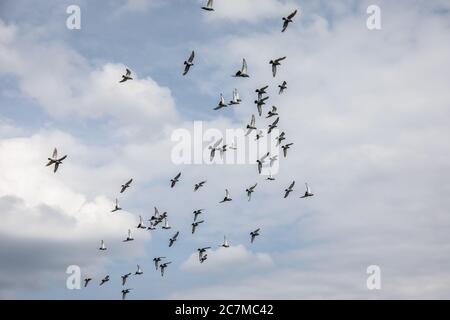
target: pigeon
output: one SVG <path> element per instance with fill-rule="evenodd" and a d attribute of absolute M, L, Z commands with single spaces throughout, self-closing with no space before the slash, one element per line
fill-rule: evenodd
<path fill-rule="evenodd" d="M 263 95 L 267 93 L 266 90 L 267 90 L 269 86 L 267 85 L 261 88 L 255 90 L 257 91 L 255 91 L 258 95 L 258 100 L 260 100 L 261 99 Z"/>
<path fill-rule="evenodd" d="M 156 270 L 158 270 L 159 264 L 160 261 L 161 263 L 162 259 L 164 259 L 167 257 L 157 257 L 153 259 L 155 266 Z"/>
<path fill-rule="evenodd" d="M 283 146 L 282 145 L 283 152 L 285 159 L 287 156 L 287 152 L 289 148 L 290 150 L 290 148 L 293 144 L 294 143 L 290 143 L 288 144 L 287 144 Z"/>
<path fill-rule="evenodd" d="M 277 107 L 276 106 L 272 106 L 272 110 L 268 112 L 268 116 L 265 118 L 270 118 L 274 116 L 278 116 L 279 115 L 277 111 Z"/>
<path fill-rule="evenodd" d="M 203 214 L 204 209 L 199 209 L 201 210 L 196 210 L 193 212 L 194 216 L 194 222 L 196 221 L 199 215 Z"/>
<path fill-rule="evenodd" d="M 199 183 L 195 184 L 194 188 L 194 192 L 196 192 L 197 191 L 205 185 L 207 181 L 206 180 Z"/>
<path fill-rule="evenodd" d="M 251 243 L 253 243 L 256 237 L 260 235 L 259 233 L 260 231 L 259 227 L 258 229 L 250 233 L 251 239 Z"/>
<path fill-rule="evenodd" d="M 129 80 L 133 80 L 133 78 L 131 76 L 131 72 L 127 67 L 126 70 L 126 74 L 124 75 L 122 75 L 122 80 L 118 82 L 120 83 L 123 83 Z"/>
<path fill-rule="evenodd" d="M 202 258 L 208 249 L 211 249 L 211 247 L 206 247 L 204 248 L 198 248 L 197 250 L 199 254 L 199 259 L 201 263 Z"/>
<path fill-rule="evenodd" d="M 220 100 L 217 107 L 214 108 L 215 111 L 216 109 L 216 111 L 221 109 L 224 108 L 228 107 L 228 105 L 227 105 L 223 96 L 223 94 L 220 95 Z"/>
<path fill-rule="evenodd" d="M 279 146 L 282 142 L 282 141 L 286 140 L 285 136 L 285 132 L 283 132 L 277 137 L 276 138 L 277 142 L 277 146 Z"/>
<path fill-rule="evenodd" d="M 266 97 L 259 99 L 254 101 L 254 102 L 257 106 L 257 108 L 259 116 L 262 116 L 262 106 L 266 105 L 265 104 L 265 100 L 266 102 L 269 98 L 270 97 Z"/>
<path fill-rule="evenodd" d="M 309 187 L 308 183 L 305 183 L 306 187 L 306 189 L 305 194 L 300 198 L 304 198 L 313 197 L 314 195 L 311 191 L 310 187 Z"/>
<path fill-rule="evenodd" d="M 223 203 L 232 201 L 232 197 L 231 199 L 228 189 L 225 190 L 226 192 L 225 198 L 219 203 Z"/>
<path fill-rule="evenodd" d="M 278 155 L 276 155 L 274 156 L 269 158 L 270 162 L 270 166 L 271 168 L 278 159 Z"/>
<path fill-rule="evenodd" d="M 171 188 L 174 188 L 177 182 L 179 182 L 179 178 L 181 177 L 181 171 L 180 174 L 179 172 L 175 178 L 171 179 Z"/>
<path fill-rule="evenodd" d="M 104 251 L 108 250 L 107 249 L 104 241 L 102 239 L 101 241 L 101 245 L 99 249 L 99 250 Z"/>
<path fill-rule="evenodd" d="M 207 5 L 201 8 L 204 10 L 209 11 L 214 11 L 213 4 L 213 0 L 208 0 L 207 3 Z"/>
<path fill-rule="evenodd" d="M 268 135 L 269 134 L 273 131 L 273 129 L 277 128 L 278 123 L 280 119 L 279 116 L 273 123 L 269 125 Z"/>
<path fill-rule="evenodd" d="M 275 178 L 273 177 L 271 172 L 269 172 L 269 177 L 265 180 L 271 181 L 275 181 Z"/>
<path fill-rule="evenodd" d="M 293 193 L 293 188 L 295 184 L 295 181 L 293 181 L 288 188 L 289 189 L 285 189 L 285 193 L 284 198 L 287 198 L 292 191 Z"/>
<path fill-rule="evenodd" d="M 92 278 L 85 278 L 84 281 L 84 287 L 87 287 L 90 281 L 92 281 Z"/>
<path fill-rule="evenodd" d="M 152 230 L 150 231 L 155 230 L 156 230 L 156 226 L 154 224 L 150 219 L 149 222 L 150 222 L 148 228 L 147 226 L 147 230 Z"/>
<path fill-rule="evenodd" d="M 150 221 L 159 221 L 161 216 L 158 209 L 156 208 L 158 207 L 154 207 L 154 214 L 151 218 Z"/>
<path fill-rule="evenodd" d="M 162 228 L 162 229 L 167 230 L 171 229 L 171 226 L 170 226 L 167 218 L 164 219 L 165 222 L 163 227 Z"/>
<path fill-rule="evenodd" d="M 282 84 L 278 86 L 279 88 L 279 93 L 280 95 L 284 93 L 284 92 L 287 88 L 287 82 L 285 81 L 284 80 Z"/>
<path fill-rule="evenodd" d="M 224 248 L 229 248 L 229 246 L 230 248 L 229 243 L 225 235 L 224 238 L 224 240 L 222 245 L 220 246 Z"/>
<path fill-rule="evenodd" d="M 169 247 L 172 247 L 175 242 L 176 242 L 179 235 L 179 231 L 177 231 L 173 237 L 169 239 Z"/>
<path fill-rule="evenodd" d="M 292 20 L 297 13 L 297 10 L 295 10 L 295 11 L 291 13 L 288 17 L 283 17 L 282 20 L 284 21 L 283 24 L 282 32 L 285 32 L 289 24 L 289 23 L 293 22 Z"/>
<path fill-rule="evenodd" d="M 248 197 L 248 201 L 252 200 L 251 199 L 251 196 L 253 192 L 254 192 L 257 185 L 257 182 L 256 184 L 246 189 L 246 192 Z"/>
<path fill-rule="evenodd" d="M 234 89 L 233 93 L 233 97 L 229 104 L 230 105 L 239 105 L 242 100 L 241 101 L 239 93 L 237 89 Z"/>
<path fill-rule="evenodd" d="M 203 264 L 207 259 L 208 255 L 206 254 L 204 254 L 200 259 L 200 263 Z"/>
<path fill-rule="evenodd" d="M 59 167 L 62 163 L 67 157 L 67 155 L 64 156 L 60 158 L 58 158 L 58 152 L 56 148 L 55 148 L 53 152 L 52 158 L 48 158 L 49 162 L 46 165 L 47 167 L 53 165 L 54 165 L 54 173 L 56 173 Z"/>
<path fill-rule="evenodd" d="M 258 160 L 257 159 L 258 171 L 260 175 L 262 171 L 262 167 L 265 162 L 266 158 L 269 157 L 270 153 L 268 153 L 270 152 L 266 153 L 263 157 Z"/>
<path fill-rule="evenodd" d="M 241 70 L 237 71 L 235 75 L 232 77 L 240 77 L 249 78 L 248 72 L 247 63 L 244 57 Z"/>
<path fill-rule="evenodd" d="M 128 233 L 128 235 L 126 239 L 124 240 L 123 241 L 123 242 L 127 242 L 134 241 L 134 238 L 132 238 L 131 230 L 129 228 Z"/>
<path fill-rule="evenodd" d="M 185 68 L 184 69 L 183 76 L 184 76 L 188 73 L 190 69 L 194 64 L 193 62 L 195 57 L 195 53 L 193 50 L 190 56 L 187 61 L 184 61 Z"/>
<path fill-rule="evenodd" d="M 143 271 L 139 265 L 137 265 L 137 272 L 136 270 L 135 275 L 142 275 L 143 273 Z"/>
<path fill-rule="evenodd" d="M 126 295 L 133 289 L 125 289 L 121 291 L 122 293 L 122 300 L 125 300 L 126 299 Z"/>
<path fill-rule="evenodd" d="M 112 213 L 122 210 L 122 209 L 119 205 L 118 200 L 116 197 L 115 205 L 114 209 L 111 211 Z"/>
<path fill-rule="evenodd" d="M 209 145 L 210 153 L 210 161 L 212 162 L 214 160 L 216 151 L 217 151 L 220 144 L 222 143 L 223 139 L 222 137 L 221 139 L 215 142 L 214 145 L 210 146 Z"/>
<path fill-rule="evenodd" d="M 171 265 L 171 262 L 165 262 L 165 263 L 160 265 L 161 275 L 162 276 L 164 276 L 164 272 L 166 268 L 167 268 L 170 263 Z"/>
<path fill-rule="evenodd" d="M 256 135 L 255 141 L 257 141 L 263 137 L 264 137 L 262 129 L 261 131 L 260 129 Z"/>
<path fill-rule="evenodd" d="M 133 179 L 131 179 L 123 185 L 122 184 L 120 193 L 124 193 L 126 190 L 126 189 L 130 187 L 132 182 L 133 182 Z"/>
<path fill-rule="evenodd" d="M 246 128 L 248 129 L 247 133 L 246 134 L 247 137 L 252 131 L 257 129 L 255 125 L 255 117 L 253 114 L 250 122 L 250 124 L 248 124 Z"/>
<path fill-rule="evenodd" d="M 101 280 L 100 286 L 101 286 L 105 283 L 109 281 L 110 279 L 109 275 L 106 276 L 106 277 Z"/>
<path fill-rule="evenodd" d="M 145 227 L 142 217 L 143 216 L 139 216 L 140 221 L 137 227 L 139 229 L 147 229 L 147 227 Z"/>
<path fill-rule="evenodd" d="M 194 234 L 196 230 L 196 229 L 200 224 L 204 223 L 204 220 L 200 221 L 192 223 L 192 234 Z"/>
<path fill-rule="evenodd" d="M 272 71 L 273 77 L 276 77 L 277 70 L 277 66 L 279 66 L 281 65 L 281 61 L 285 60 L 286 58 L 287 57 L 282 57 L 277 59 L 276 59 L 269 62 L 272 66 Z"/>
<path fill-rule="evenodd" d="M 121 275 L 122 281 L 122 286 L 125 286 L 127 280 L 130 275 L 131 277 L 131 273 L 127 273 L 129 274 L 126 274 L 122 276 Z"/>

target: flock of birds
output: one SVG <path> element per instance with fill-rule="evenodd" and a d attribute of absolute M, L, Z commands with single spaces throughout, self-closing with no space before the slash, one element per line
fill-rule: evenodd
<path fill-rule="evenodd" d="M 136 228 L 146 230 L 156 230 L 159 225 L 164 230 L 171 230 L 167 212 L 160 213 L 155 206 L 153 215 L 148 221 L 148 225 L 146 225 L 143 218 L 139 215 L 139 222 Z M 255 102 L 259 116 L 263 115 L 263 107 L 268 99 L 267 92 L 268 86 L 256 89 L 257 97 Z M 236 147 L 222 144 L 223 138 L 209 147 L 211 162 L 215 157 L 217 151 L 222 155 L 229 150 L 236 150 Z M 240 104 L 241 100 L 238 90 L 234 88 L 232 100 L 227 104 L 221 93 L 218 105 L 214 110 L 218 110 Z M 160 271 L 162 278 L 171 262 L 165 257 L 155 257 L 153 260 L 156 271 Z M 59 157 L 56 147 L 51 158 L 48 158 L 47 166 L 53 166 L 55 174 L 67 156 Z M 267 153 L 257 161 L 258 172 L 260 175 L 267 160 L 271 168 L 278 159 L 278 155 L 272 157 Z M 204 208 L 193 211 L 192 234 L 206 221 L 198 219 L 204 214 Z M 263 131 L 257 129 L 255 115 L 252 115 L 251 122 L 246 126 L 247 131 L 246 136 L 255 131 L 257 140 L 263 137 Z M 277 145 L 282 147 L 284 157 L 287 157 L 287 152 L 294 143 L 283 143 L 286 139 L 286 135 L 284 131 L 276 137 Z M 268 134 L 277 127 L 279 120 L 277 109 L 274 105 L 265 118 L 278 117 L 269 125 Z M 195 53 L 193 50 L 189 57 L 184 63 L 183 77 L 187 75 L 194 65 Z M 244 57 L 241 69 L 236 72 L 233 77 L 249 78 L 247 62 Z M 269 62 L 272 68 L 272 76 L 276 77 L 278 68 L 287 57 L 280 57 Z M 122 276 L 122 299 L 125 299 L 132 289 L 125 287 L 127 280 L 133 273 L 128 273 Z M 211 247 L 197 248 L 199 262 L 203 264 L 208 258 L 208 251 Z M 283 19 L 282 32 L 285 32 L 297 13 L 297 9 Z M 127 68 L 119 83 L 123 83 L 133 80 L 131 70 Z M 245 189 L 248 202 L 251 198 L 257 187 L 257 183 Z M 133 178 L 121 185 L 120 194 L 124 193 L 132 186 Z M 168 242 L 169 249 L 175 244 L 181 232 L 176 231 Z M 261 228 L 250 232 L 250 243 L 254 243 L 255 239 L 260 236 Z M 182 176 L 181 172 L 170 180 L 170 187 L 174 189 Z M 222 204 L 233 201 L 228 189 L 226 189 L 224 198 L 218 203 Z M 294 190 L 295 180 L 284 191 L 284 198 L 287 198 Z M 207 180 L 195 183 L 193 191 L 197 192 L 204 187 Z M 209 0 L 202 9 L 208 11 L 214 11 L 213 0 Z M 314 196 L 306 182 L 306 189 L 301 198 L 306 198 Z M 287 82 L 283 81 L 279 86 L 279 94 L 283 94 L 287 88 Z M 116 197 L 114 207 L 110 212 L 114 213 L 122 210 Z M 124 242 L 130 242 L 135 241 L 129 228 Z M 224 235 L 223 242 L 219 247 L 230 248 L 228 239 Z M 101 240 L 99 251 L 108 251 L 105 241 Z M 138 264 L 134 276 L 142 275 L 144 270 Z M 99 281 L 101 286 L 110 281 L 110 276 L 108 275 Z M 93 279 L 88 277 L 83 280 L 85 288 Z M 271 173 L 266 180 L 275 181 Z"/>

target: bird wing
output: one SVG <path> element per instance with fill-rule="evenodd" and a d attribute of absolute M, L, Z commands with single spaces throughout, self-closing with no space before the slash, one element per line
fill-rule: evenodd
<path fill-rule="evenodd" d="M 213 149 L 215 149 L 222 143 L 223 139 L 222 137 L 221 139 L 216 142 L 213 146 Z"/>
<path fill-rule="evenodd" d="M 227 188 L 226 191 L 226 198 L 229 198 L 229 192 Z"/>
<path fill-rule="evenodd" d="M 255 125 L 256 120 L 255 119 L 255 115 L 252 115 L 251 122 L 250 121 L 250 126 L 254 127 Z"/>
<path fill-rule="evenodd" d="M 286 18 L 291 19 L 297 14 L 297 10 L 296 10 L 290 14 L 290 15 Z"/>
<path fill-rule="evenodd" d="M 283 24 L 282 32 L 285 32 L 288 26 L 289 23 L 286 19 Z"/>
<path fill-rule="evenodd" d="M 278 64 L 281 60 L 282 61 L 286 59 L 286 56 L 279 58 L 275 60 Z"/>
<path fill-rule="evenodd" d="M 271 154 L 269 152 L 265 154 L 260 160 L 260 162 L 264 162 L 266 158 Z"/>
<path fill-rule="evenodd" d="M 54 173 L 56 173 L 58 169 L 59 165 L 60 164 L 56 162 L 55 165 L 54 169 Z"/>
<path fill-rule="evenodd" d="M 131 71 L 127 68 L 126 69 L 126 76 L 130 76 L 131 75 Z"/>
<path fill-rule="evenodd" d="M 295 181 L 293 181 L 289 187 L 289 189 L 293 189 L 294 185 L 295 185 Z"/>
<path fill-rule="evenodd" d="M 280 119 L 279 116 L 272 124 L 271 126 L 274 127 L 277 125 Z"/>
<path fill-rule="evenodd" d="M 242 73 L 246 74 L 248 69 L 247 67 L 247 63 L 245 57 L 243 60 Z"/>
<path fill-rule="evenodd" d="M 181 176 L 181 173 L 182 172 L 178 173 L 174 180 L 178 180 Z"/>
<path fill-rule="evenodd" d="M 57 159 L 57 156 L 58 152 L 56 147 L 53 152 L 53 156 L 52 154 L 53 159 Z"/>
<path fill-rule="evenodd" d="M 273 77 L 277 76 L 276 75 L 277 70 L 277 66 L 274 64 L 272 64 L 272 69 Z"/>
<path fill-rule="evenodd" d="M 195 57 L 195 51 L 192 51 L 192 52 L 188 60 L 188 61 L 192 63 Z"/>
<path fill-rule="evenodd" d="M 213 0 L 208 0 L 207 5 L 208 8 L 213 8 Z"/>

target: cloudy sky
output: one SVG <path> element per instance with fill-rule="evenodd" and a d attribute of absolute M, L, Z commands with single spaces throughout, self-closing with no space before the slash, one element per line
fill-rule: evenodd
<path fill-rule="evenodd" d="M 446 0 L 421 1 L 215 0 L 215 13 L 202 12 L 198 0 L 44 0 L 32 6 L 25 0 L 0 0 L 0 298 L 119 299 L 121 289 L 120 276 L 142 266 L 145 275 L 130 279 L 133 299 L 193 299 L 216 298 L 311 299 L 450 298 L 450 127 L 447 122 L 450 116 L 450 4 Z M 172 133 L 180 128 L 193 132 L 193 121 L 202 121 L 203 129 L 242 129 L 256 111 L 254 89 L 269 84 L 270 105 L 276 105 L 280 113 L 280 127 L 294 144 L 287 159 L 282 159 L 276 181 L 270 182 L 257 174 L 255 165 L 176 165 L 172 160 Z M 136 231 L 139 215 L 149 219 L 155 206 L 169 213 L 172 231 Z M 94 278 L 92 285 L 82 290 L 66 289 L 67 266 L 79 265 L 83 275 Z M 243 104 L 225 112 L 213 112 L 221 92 L 229 99 L 233 88 L 239 88 Z M 382 30 L 371 31 L 366 27 L 367 7 L 373 3 L 381 8 Z M 382 290 L 367 290 L 367 267 L 372 264 L 381 267 Z M 75 4 L 81 8 L 81 30 L 66 29 L 67 6 Z M 69 156 L 56 175 L 45 164 L 54 147 Z M 132 177 L 136 182 L 120 199 L 124 212 L 110 214 L 121 184 Z M 193 209 L 206 208 L 205 222 L 194 236 L 189 233 Z M 171 262 L 164 279 L 153 269 L 152 257 L 166 255 Z M 281 18 L 297 8 L 301 11 L 285 34 L 281 34 Z M 230 77 L 239 67 L 244 56 L 248 62 L 251 79 L 237 79 Z M 182 77 L 183 62 L 195 48 L 196 64 L 187 77 Z M 199 265 L 195 249 L 209 245 L 215 246 L 205 264 Z M 274 80 L 268 61 L 284 55 L 288 57 Z M 304 182 L 310 182 L 316 197 L 306 200 L 300 199 Z M 123 85 L 117 84 L 126 66 L 133 70 L 134 80 Z M 297 181 L 295 193 L 283 200 L 283 191 L 293 179 Z M 180 184 L 172 191 L 168 181 L 180 171 L 184 172 Z M 251 202 L 246 201 L 245 188 L 257 182 L 258 186 Z M 179 241 L 170 250 L 166 244 L 176 229 L 181 232 Z M 220 206 L 225 187 L 230 189 L 234 202 Z M 259 227 L 262 231 L 255 244 L 249 245 L 249 232 Z M 194 183 L 205 179 L 209 180 L 202 192 L 192 193 Z M 290 84 L 286 94 L 279 96 L 276 89 L 284 79 Z M 121 243 L 131 227 L 137 240 L 130 244 Z M 217 249 L 226 233 L 232 248 Z M 100 288 L 97 283 L 108 273 L 111 277 L 110 283 Z M 108 252 L 100 253 L 98 249 L 101 238 L 108 244 Z M 270 121 L 257 118 L 257 125 L 266 126 Z"/>

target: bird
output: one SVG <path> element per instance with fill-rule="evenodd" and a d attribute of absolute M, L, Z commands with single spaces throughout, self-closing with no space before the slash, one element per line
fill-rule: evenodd
<path fill-rule="evenodd" d="M 204 223 L 204 220 L 196 222 L 194 222 L 192 224 L 192 234 L 194 234 L 196 230 L 196 229 L 200 224 Z"/>
<path fill-rule="evenodd" d="M 248 129 L 247 133 L 246 134 L 247 137 L 252 131 L 257 129 L 255 125 L 256 119 L 255 121 L 255 117 L 253 114 L 250 122 L 250 124 L 248 124 L 246 128 Z"/>
<path fill-rule="evenodd" d="M 120 83 L 123 83 L 129 80 L 133 80 L 133 78 L 131 76 L 131 72 L 127 67 L 126 70 L 126 74 L 124 75 L 122 75 L 122 80 L 118 82 Z"/>
<path fill-rule="evenodd" d="M 122 300 L 125 300 L 126 299 L 126 295 L 133 289 L 125 289 L 121 291 L 122 293 Z"/>
<path fill-rule="evenodd" d="M 194 188 L 194 192 L 196 192 L 197 191 L 205 185 L 207 181 L 205 180 L 206 181 L 202 181 L 196 184 L 195 184 Z"/>
<path fill-rule="evenodd" d="M 198 209 L 200 210 L 196 210 L 193 212 L 194 216 L 194 222 L 196 221 L 199 215 L 203 214 L 204 209 Z"/>
<path fill-rule="evenodd" d="M 115 201 L 115 206 L 113 210 L 111 210 L 112 213 L 122 210 L 122 209 L 119 205 L 117 197 Z"/>
<path fill-rule="evenodd" d="M 269 157 L 270 153 L 268 151 L 264 156 L 257 160 L 258 170 L 258 171 L 260 175 L 262 171 L 262 167 L 265 162 L 266 158 Z"/>
<path fill-rule="evenodd" d="M 292 191 L 293 193 L 293 188 L 295 184 L 295 182 L 294 180 L 286 190 L 285 188 L 285 193 L 284 198 L 287 198 Z"/>
<path fill-rule="evenodd" d="M 171 179 L 171 188 L 174 188 L 177 182 L 179 182 L 179 178 L 181 177 L 181 171 L 180 174 L 179 172 L 175 178 Z"/>
<path fill-rule="evenodd" d="M 253 192 L 254 192 L 257 185 L 257 182 L 256 184 L 246 189 L 246 192 L 248 197 L 248 201 L 252 200 L 251 199 L 251 196 Z"/>
<path fill-rule="evenodd" d="M 269 158 L 270 162 L 270 167 L 272 167 L 274 163 L 278 160 L 278 155 L 276 155 L 274 156 Z"/>
<path fill-rule="evenodd" d="M 265 97 L 254 101 L 254 102 L 257 106 L 257 108 L 259 116 L 262 116 L 262 106 L 266 105 L 265 104 L 265 100 L 266 102 L 269 98 L 270 97 Z"/>
<path fill-rule="evenodd" d="M 251 239 L 251 243 L 253 243 L 256 237 L 260 235 L 260 230 L 258 227 L 258 229 L 250 233 Z"/>
<path fill-rule="evenodd" d="M 283 132 L 277 137 L 276 138 L 277 142 L 277 146 L 279 146 L 282 142 L 282 141 L 286 140 L 285 136 L 285 132 Z"/>
<path fill-rule="evenodd" d="M 214 108 L 215 111 L 216 109 L 216 111 L 221 109 L 224 108 L 228 107 L 228 105 L 227 105 L 223 96 L 223 94 L 221 94 L 220 97 L 220 99 L 217 107 Z"/>
<path fill-rule="evenodd" d="M 269 177 L 265 180 L 271 181 L 275 181 L 275 178 L 273 177 L 271 172 L 269 172 Z"/>
<path fill-rule="evenodd" d="M 104 251 L 108 250 L 107 249 L 104 241 L 102 239 L 101 241 L 101 245 L 99 249 L 99 250 Z"/>
<path fill-rule="evenodd" d="M 154 214 L 151 218 L 150 221 L 159 221 L 161 216 L 158 209 L 156 208 L 158 207 L 154 207 Z"/>
<path fill-rule="evenodd" d="M 177 231 L 173 237 L 169 239 L 169 247 L 172 247 L 175 242 L 176 242 L 179 235 L 179 231 Z"/>
<path fill-rule="evenodd" d="M 306 187 L 306 189 L 305 194 L 300 198 L 304 198 L 313 197 L 314 195 L 311 191 L 310 187 L 309 187 L 308 183 L 305 183 Z"/>
<path fill-rule="evenodd" d="M 264 137 L 262 129 L 261 131 L 260 129 L 256 135 L 255 141 L 257 141 L 263 137 Z"/>
<path fill-rule="evenodd" d="M 240 71 L 239 69 L 233 77 L 240 77 L 249 78 L 248 71 L 247 63 L 245 58 L 244 57 L 241 70 Z"/>
<path fill-rule="evenodd" d="M 287 152 L 289 148 L 290 150 L 290 148 L 293 144 L 294 143 L 290 143 L 288 144 L 287 144 L 283 146 L 282 145 L 283 152 L 285 159 L 287 156 Z"/>
<path fill-rule="evenodd" d="M 280 119 L 279 116 L 273 123 L 269 125 L 268 135 L 269 134 L 273 131 L 273 129 L 277 128 L 278 123 Z"/>
<path fill-rule="evenodd" d="M 137 227 L 139 229 L 147 229 L 147 228 L 144 224 L 142 217 L 143 216 L 139 216 L 140 221 Z"/>
<path fill-rule="evenodd" d="M 121 189 L 120 193 L 124 193 L 126 190 L 127 189 L 131 186 L 131 184 L 133 181 L 133 179 L 130 179 L 130 180 L 125 183 L 126 184 L 121 185 Z"/>
<path fill-rule="evenodd" d="M 85 278 L 84 281 L 84 287 L 87 287 L 90 281 L 92 281 L 92 278 Z"/>
<path fill-rule="evenodd" d="M 297 10 L 296 10 L 289 15 L 290 16 L 284 17 L 281 19 L 284 21 L 283 24 L 282 32 L 285 32 L 289 24 L 290 23 L 294 21 L 292 20 L 297 13 Z"/>
<path fill-rule="evenodd" d="M 212 162 L 214 160 L 216 151 L 218 151 L 218 148 L 221 143 L 222 143 L 223 139 L 224 138 L 222 138 L 217 141 L 211 146 L 209 146 L 210 152 L 210 161 Z"/>
<path fill-rule="evenodd" d="M 282 84 L 278 86 L 279 88 L 279 93 L 280 95 L 284 93 L 284 92 L 287 88 L 287 82 L 285 81 L 284 80 Z"/>
<path fill-rule="evenodd" d="M 199 248 L 197 249 L 199 256 L 199 257 L 200 263 L 203 256 L 209 248 L 210 249 L 212 248 L 210 247 L 205 247 L 203 248 Z"/>
<path fill-rule="evenodd" d="M 101 280 L 100 285 L 101 286 L 105 283 L 109 281 L 110 279 L 109 275 L 106 276 Z"/>
<path fill-rule="evenodd" d="M 167 218 L 165 218 L 164 221 L 165 222 L 163 227 L 162 228 L 162 229 L 167 230 L 171 229 L 171 226 L 170 226 Z"/>
<path fill-rule="evenodd" d="M 267 93 L 266 90 L 267 90 L 269 86 L 267 85 L 263 87 L 255 90 L 255 91 L 258 95 L 258 100 L 262 98 L 263 95 Z"/>
<path fill-rule="evenodd" d="M 47 167 L 53 165 L 54 165 L 54 173 L 56 173 L 59 167 L 62 163 L 67 157 L 67 155 L 64 156 L 60 158 L 58 158 L 58 152 L 56 147 L 54 150 L 51 158 L 48 158 L 49 162 L 46 165 Z"/>
<path fill-rule="evenodd" d="M 166 262 L 160 265 L 161 275 L 162 276 L 164 276 L 164 272 L 165 270 L 168 266 L 168 265 L 172 263 L 173 262 Z"/>
<path fill-rule="evenodd" d="M 131 273 L 126 274 L 121 276 L 122 282 L 122 286 L 125 286 L 127 280 L 130 275 L 131 277 Z"/>
<path fill-rule="evenodd" d="M 143 270 L 141 269 L 140 265 L 137 265 L 137 272 L 136 270 L 135 275 L 142 275 L 143 274 Z"/>
<path fill-rule="evenodd" d="M 242 100 L 241 101 L 239 93 L 237 89 L 234 89 L 233 94 L 232 100 L 230 101 L 229 105 L 239 105 Z"/>
<path fill-rule="evenodd" d="M 270 61 L 269 64 L 273 65 L 272 66 L 272 71 L 273 77 L 276 77 L 277 69 L 277 67 L 281 65 L 281 61 L 285 60 L 286 59 L 286 55 L 285 57 L 278 58 Z"/>
<path fill-rule="evenodd" d="M 131 230 L 129 228 L 127 237 L 124 241 L 123 239 L 123 242 L 127 242 L 134 241 L 134 238 L 132 238 Z"/>
<path fill-rule="evenodd" d="M 279 115 L 277 111 L 277 107 L 276 106 L 272 106 L 272 110 L 268 112 L 268 116 L 265 118 L 271 118 L 271 117 Z"/>
<path fill-rule="evenodd" d="M 157 257 L 153 259 L 155 266 L 156 270 L 158 270 L 159 264 L 160 261 L 161 263 L 162 259 L 164 259 L 167 257 Z"/>
<path fill-rule="evenodd" d="M 225 248 L 229 248 L 229 246 L 230 248 L 229 243 L 225 235 L 224 237 L 223 244 L 219 246 Z"/>
<path fill-rule="evenodd" d="M 190 56 L 187 61 L 184 61 L 185 68 L 184 69 L 183 76 L 185 76 L 189 71 L 192 66 L 194 66 L 194 64 L 193 62 L 195 57 L 195 53 L 193 50 Z"/>
<path fill-rule="evenodd" d="M 226 194 L 224 198 L 220 203 L 223 203 L 232 201 L 232 197 L 231 199 L 228 189 L 224 190 L 226 191 Z"/>
<path fill-rule="evenodd" d="M 208 0 L 207 3 L 207 5 L 202 7 L 203 10 L 210 11 L 214 11 L 213 4 L 213 0 Z"/>
<path fill-rule="evenodd" d="M 200 263 L 202 264 L 207 260 L 208 256 L 209 255 L 205 254 L 200 258 Z"/>
<path fill-rule="evenodd" d="M 156 230 L 156 227 L 150 219 L 149 222 L 150 222 L 148 228 L 147 226 L 147 230 Z"/>

